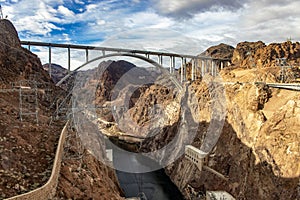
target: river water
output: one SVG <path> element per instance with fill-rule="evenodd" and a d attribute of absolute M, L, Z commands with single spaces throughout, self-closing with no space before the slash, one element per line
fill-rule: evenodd
<path fill-rule="evenodd" d="M 148 200 L 183 200 L 182 196 L 179 190 L 165 173 L 163 169 L 152 171 L 150 170 L 156 165 L 154 168 L 158 168 L 156 162 L 148 158 L 144 157 L 141 160 L 140 156 L 138 157 L 133 153 L 121 150 L 114 149 L 113 154 L 113 163 L 116 169 L 120 169 L 128 167 L 134 169 L 140 169 L 136 171 L 150 171 L 145 173 L 130 173 L 119 170 L 116 170 L 117 175 L 121 186 L 127 198 L 132 197 L 136 197 L 143 192 Z"/>

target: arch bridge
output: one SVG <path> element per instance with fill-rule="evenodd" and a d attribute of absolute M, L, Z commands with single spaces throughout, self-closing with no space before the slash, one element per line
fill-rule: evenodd
<path fill-rule="evenodd" d="M 50 43 L 30 41 L 21 41 L 22 46 L 27 46 L 30 51 L 32 47 L 48 47 L 48 52 L 49 74 L 52 75 L 51 65 L 52 63 L 52 48 L 63 48 L 68 50 L 68 75 L 70 75 L 84 66 L 82 65 L 71 72 L 71 50 L 81 50 L 85 51 L 85 60 L 86 64 L 99 59 L 104 58 L 116 56 L 121 56 L 134 57 L 143 60 L 152 64 L 156 67 L 167 69 L 171 75 L 175 75 L 176 68 L 180 70 L 180 79 L 181 83 L 186 81 L 187 79 L 194 80 L 205 74 L 211 74 L 212 76 L 216 76 L 219 70 L 222 69 L 230 64 L 230 59 L 216 59 L 211 57 L 205 56 L 198 56 L 157 51 L 138 50 L 121 48 L 101 47 L 81 45 L 67 44 Z M 99 57 L 92 59 L 89 58 L 90 51 L 99 51 Z M 191 68 L 190 77 L 187 77 L 187 69 L 188 63 L 188 59 L 190 64 L 189 64 Z M 180 61 L 180 67 L 176 66 L 176 62 Z M 164 66 L 166 62 L 169 62 L 168 66 Z M 157 58 L 154 61 L 152 58 L 153 56 Z"/>

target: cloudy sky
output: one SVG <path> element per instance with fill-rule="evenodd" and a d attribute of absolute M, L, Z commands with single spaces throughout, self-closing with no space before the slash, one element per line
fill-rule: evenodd
<path fill-rule="evenodd" d="M 159 50 L 181 53 L 186 53 L 195 55 L 200 53 L 208 47 L 221 43 L 227 43 L 234 46 L 241 41 L 256 41 L 261 40 L 266 43 L 286 41 L 288 37 L 295 41 L 300 41 L 300 13 L 298 9 L 300 5 L 300 1 L 290 0 L 97 0 L 0 0 L 4 15 L 13 22 L 22 40 L 38 41 L 60 43 L 65 43 L 132 48 L 138 49 Z"/>

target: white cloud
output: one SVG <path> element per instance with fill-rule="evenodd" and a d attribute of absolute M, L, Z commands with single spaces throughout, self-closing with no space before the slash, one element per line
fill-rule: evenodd
<path fill-rule="evenodd" d="M 84 1 L 78 0 L 74 0 L 75 3 L 83 5 L 85 4 Z"/>
<path fill-rule="evenodd" d="M 174 20 L 169 18 L 160 16 L 155 13 L 151 12 L 139 12 L 128 16 L 124 16 L 123 21 L 124 19 L 124 26 L 130 28 L 130 29 L 135 28 L 147 27 L 150 28 L 169 28 L 173 25 L 175 24 Z"/>
<path fill-rule="evenodd" d="M 264 1 L 257 1 L 249 3 L 244 11 L 241 15 L 241 20 L 237 23 L 239 29 L 243 31 L 240 36 L 240 39 L 245 39 L 250 38 L 253 40 L 262 40 L 267 42 L 282 41 L 286 40 L 290 36 L 296 40 L 300 41 L 300 32 L 298 28 L 300 21 L 300 14 L 297 8 L 300 8 L 300 1 L 276 1 L 266 0 Z"/>
<path fill-rule="evenodd" d="M 173 31 L 170 29 L 145 28 L 144 28 L 136 28 L 138 29 L 133 29 L 114 35 L 98 45 L 118 47 L 127 48 L 147 50 L 163 51 L 168 52 L 180 53 L 189 54 L 196 54 L 193 52 L 198 52 L 203 46 L 207 45 L 208 41 L 202 40 L 198 40 L 194 38 L 188 37 L 184 35 L 179 32 Z"/>
<path fill-rule="evenodd" d="M 68 34 L 64 33 L 61 35 L 65 38 L 62 39 L 63 42 L 71 42 L 71 39 Z"/>
<path fill-rule="evenodd" d="M 41 1 L 37 2 L 29 0 L 24 0 L 17 3 L 9 5 L 5 5 L 3 9 L 8 18 L 13 21 L 14 24 L 19 32 L 27 31 L 33 34 L 40 34 L 45 35 L 49 34 L 53 30 L 60 30 L 60 28 L 54 25 L 53 22 L 58 22 L 61 20 L 55 16 L 56 11 L 50 6 L 53 2 L 49 0 L 45 0 L 45 2 Z M 60 1 L 55 1 L 58 2 Z"/>
<path fill-rule="evenodd" d="M 98 8 L 97 4 L 89 4 L 86 6 L 87 12 L 91 12 L 97 9 Z"/>
<path fill-rule="evenodd" d="M 99 19 L 99 21 L 98 19 L 96 24 L 98 25 L 102 25 L 106 24 L 106 21 L 104 20 Z"/>
<path fill-rule="evenodd" d="M 220 10 L 218 9 L 225 10 L 237 10 L 243 7 L 242 0 L 225 0 L 227 1 L 221 0 L 171 0 L 173 1 L 165 0 L 152 0 L 154 7 L 160 14 L 169 16 L 177 18 L 189 18 L 193 17 L 194 14 L 210 10 Z"/>
<path fill-rule="evenodd" d="M 74 12 L 73 12 L 67 8 L 61 5 L 58 7 L 58 12 L 66 16 L 67 17 L 74 17 Z"/>

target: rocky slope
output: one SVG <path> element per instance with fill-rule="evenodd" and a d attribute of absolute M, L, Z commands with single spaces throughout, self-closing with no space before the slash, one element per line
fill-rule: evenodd
<path fill-rule="evenodd" d="M 7 20 L 0 20 L 0 82 L 0 105 L 1 109 L 0 124 L 1 128 L 0 135 L 0 174 L 1 178 L 0 185 L 0 199 L 29 191 L 41 186 L 47 181 L 50 176 L 58 138 L 64 122 L 59 120 L 54 124 L 49 125 L 53 110 L 49 109 L 51 106 L 51 94 L 58 95 L 59 89 L 54 86 L 50 78 L 43 69 L 37 56 L 21 47 L 17 32 L 12 24 Z M 19 113 L 20 109 L 19 94 L 19 90 L 15 88 L 20 85 L 23 86 L 37 87 L 38 125 L 34 116 L 23 117 L 23 121 L 21 123 Z M 27 102 L 30 100 L 23 99 Z"/>
<path fill-rule="evenodd" d="M 76 132 L 69 130 L 68 140 L 66 141 L 64 158 L 62 163 L 61 174 L 59 178 L 59 181 L 55 199 L 84 199 L 107 200 L 120 200 L 125 199 L 120 195 L 124 195 L 120 187 L 116 177 L 115 171 L 111 168 L 105 165 L 101 162 L 85 148 L 81 140 Z"/>
<path fill-rule="evenodd" d="M 0 124 L 0 199 L 11 197 L 15 195 L 25 193 L 40 187 L 47 182 L 50 176 L 51 172 L 57 144 L 60 133 L 66 121 L 62 119 L 57 121 L 52 118 L 57 99 L 62 99 L 65 92 L 60 88 L 56 87 L 46 71 L 43 68 L 40 61 L 37 56 L 26 49 L 21 47 L 17 32 L 11 22 L 1 18 L 0 23 Z M 114 171 L 108 167 L 98 162 L 86 152 L 79 163 L 76 159 L 65 159 L 62 168 L 57 198 L 79 198 L 110 199 L 121 199 L 120 194 L 121 192 L 114 176 Z M 19 113 L 19 85 L 29 87 L 37 87 L 38 125 L 33 115 L 24 118 L 23 122 L 20 120 Z M 75 149 L 73 153 L 71 150 L 71 157 L 77 154 Z M 93 191 L 103 195 L 97 196 Z M 90 176 L 95 180 L 91 182 Z M 23 100 L 30 103 L 28 99 Z M 78 183 L 78 176 L 80 176 L 80 180 Z"/>

